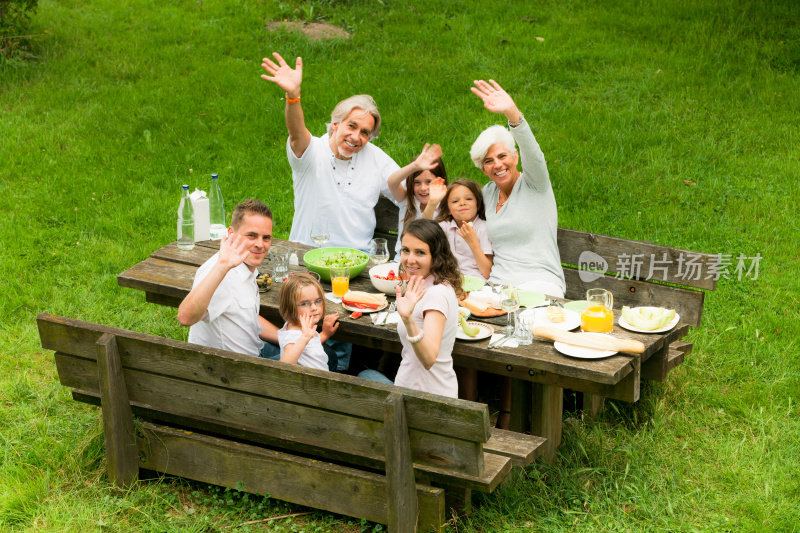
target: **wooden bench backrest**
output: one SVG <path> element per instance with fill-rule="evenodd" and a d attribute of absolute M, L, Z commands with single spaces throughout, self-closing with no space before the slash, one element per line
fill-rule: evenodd
<path fill-rule="evenodd" d="M 482 446 L 490 437 L 488 412 L 485 405 L 437 396 L 367 381 L 349 376 L 309 369 L 173 340 L 42 313 L 37 319 L 43 347 L 54 351 L 61 384 L 77 390 L 84 399 L 99 396 L 96 342 L 106 333 L 114 336 L 131 405 L 154 420 L 227 435 L 245 440 L 290 449 L 379 468 L 384 463 L 384 404 L 390 393 L 402 391 L 413 460 L 417 469 L 434 479 L 439 475 L 455 475 L 467 478 L 483 476 L 485 468 L 507 470 L 507 459 L 484 453 Z M 487 459 L 499 464 L 486 465 Z"/>
<path fill-rule="evenodd" d="M 611 290 L 615 298 L 615 309 L 623 305 L 638 306 L 656 305 L 676 309 L 681 316 L 682 321 L 696 326 L 700 324 L 705 290 L 712 290 L 716 288 L 715 269 L 718 260 L 717 256 L 664 246 L 642 241 L 635 241 L 558 227 L 558 245 L 566 282 L 566 298 L 574 300 L 584 299 L 587 288 L 599 287 Z M 377 223 L 374 235 L 389 238 L 391 251 L 396 240 L 398 208 L 385 198 L 381 198 L 375 208 Z M 599 270 L 593 275 L 588 270 Z M 589 260 L 595 264 L 587 267 Z"/>

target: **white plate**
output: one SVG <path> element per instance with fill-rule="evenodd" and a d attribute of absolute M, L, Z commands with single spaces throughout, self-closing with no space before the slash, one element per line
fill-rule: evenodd
<path fill-rule="evenodd" d="M 493 329 L 489 326 L 485 324 L 479 322 L 471 321 L 467 321 L 468 324 L 478 327 L 480 331 L 474 336 L 469 336 L 465 334 L 460 326 L 457 329 L 456 334 L 456 338 L 460 340 L 473 341 L 481 340 L 490 337 L 493 333 Z"/>
<path fill-rule="evenodd" d="M 608 357 L 619 352 L 610 350 L 600 350 L 576 346 L 559 342 L 554 342 L 554 348 L 562 354 L 577 358 L 586 359 L 598 359 Z M 582 335 L 590 335 L 601 336 L 609 338 L 615 338 L 613 336 L 597 333 L 589 333 L 583 332 Z"/>
<path fill-rule="evenodd" d="M 562 322 L 551 322 L 547 314 L 546 308 L 536 308 L 534 309 L 527 309 L 519 313 L 519 318 L 527 317 L 533 315 L 534 319 L 534 325 L 537 326 L 546 325 L 560 330 L 569 331 L 575 329 L 580 326 L 580 314 L 574 311 L 564 309 L 565 320 Z"/>
<path fill-rule="evenodd" d="M 657 333 L 666 332 L 670 330 L 676 326 L 680 319 L 680 315 L 676 312 L 675 316 L 668 324 L 661 328 L 653 330 L 644 330 L 636 327 L 627 322 L 621 315 L 618 322 L 618 324 L 623 328 L 634 332 L 643 333 Z M 631 310 L 639 309 L 638 307 Z"/>
<path fill-rule="evenodd" d="M 353 312 L 359 311 L 364 314 L 368 314 L 384 310 L 388 305 L 388 301 L 381 306 L 381 307 L 373 309 L 371 308 L 367 308 L 363 309 L 343 304 L 341 305 L 347 310 Z"/>

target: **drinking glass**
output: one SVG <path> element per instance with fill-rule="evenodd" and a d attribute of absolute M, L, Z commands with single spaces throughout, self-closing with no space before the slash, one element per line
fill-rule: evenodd
<path fill-rule="evenodd" d="M 288 275 L 289 269 L 289 248 L 282 246 L 276 245 L 271 247 L 268 254 L 273 271 L 273 280 L 277 283 L 282 283 Z"/>
<path fill-rule="evenodd" d="M 370 241 L 369 254 L 371 259 L 376 265 L 386 263 L 389 258 L 387 239 L 383 238 L 375 238 Z"/>
<path fill-rule="evenodd" d="M 500 303 L 501 309 L 508 313 L 507 325 L 501 330 L 506 334 L 515 332 L 515 313 L 519 306 L 519 302 L 514 292 L 509 294 L 504 296 Z"/>
<path fill-rule="evenodd" d="M 327 221 L 323 219 L 320 219 L 313 222 L 312 225 L 310 235 L 311 239 L 318 247 L 322 247 L 330 238 L 330 234 L 329 225 Z"/>
<path fill-rule="evenodd" d="M 514 336 L 520 346 L 532 344 L 532 331 L 534 324 L 534 314 L 531 312 L 522 312 L 517 315 L 516 326 Z"/>
<path fill-rule="evenodd" d="M 332 291 L 335 297 L 340 298 L 344 296 L 348 292 L 349 288 L 350 271 L 349 267 L 330 267 Z"/>

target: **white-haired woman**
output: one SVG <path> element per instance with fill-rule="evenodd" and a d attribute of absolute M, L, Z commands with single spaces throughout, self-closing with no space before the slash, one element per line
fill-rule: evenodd
<path fill-rule="evenodd" d="M 512 99 L 494 80 L 479 80 L 471 90 L 483 101 L 485 108 L 492 112 L 505 115 L 508 121 L 508 129 L 500 125 L 491 126 L 481 133 L 471 147 L 470 154 L 474 164 L 492 181 L 483 187 L 488 233 L 495 254 L 490 280 L 497 283 L 509 283 L 556 297 L 564 297 L 565 283 L 557 243 L 557 208 L 544 156 L 528 124 Z M 522 173 L 517 169 L 521 157 Z M 519 155 L 515 148 L 515 140 L 519 147 Z"/>

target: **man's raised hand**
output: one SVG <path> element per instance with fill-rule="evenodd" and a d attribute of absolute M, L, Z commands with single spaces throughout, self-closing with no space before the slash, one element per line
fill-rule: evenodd
<path fill-rule="evenodd" d="M 275 83 L 285 91 L 290 98 L 295 98 L 299 96 L 302 79 L 302 58 L 296 57 L 296 65 L 293 70 L 282 57 L 277 52 L 273 52 L 274 61 L 268 58 L 262 58 L 262 68 L 272 76 L 262 74 L 261 77 L 266 80 Z"/>
<path fill-rule="evenodd" d="M 233 234 L 224 236 L 220 242 L 219 263 L 225 266 L 229 269 L 233 268 L 244 262 L 249 252 L 247 239 L 240 235 L 233 233 Z"/>

